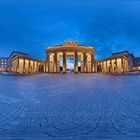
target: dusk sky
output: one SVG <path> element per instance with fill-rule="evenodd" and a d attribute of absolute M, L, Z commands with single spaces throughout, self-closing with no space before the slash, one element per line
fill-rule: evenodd
<path fill-rule="evenodd" d="M 25 52 L 37 58 L 41 59 L 45 59 L 45 50 L 48 46 L 53 45 L 62 44 L 66 40 L 70 39 L 75 40 L 81 44 L 85 45 L 89 45 L 94 47 L 96 51 L 95 56 L 97 59 L 102 58 L 109 56 L 114 52 L 122 51 L 127 50 L 136 55 L 134 56 L 140 56 L 140 0 L 120 0 L 122 1 L 116 0 L 117 1 L 109 0 L 111 1 L 99 0 L 31 0 L 1 0 L 0 3 L 0 56 L 8 56 L 13 50 Z"/>

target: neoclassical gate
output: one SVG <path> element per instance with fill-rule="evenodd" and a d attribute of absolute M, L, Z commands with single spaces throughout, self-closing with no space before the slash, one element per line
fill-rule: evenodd
<path fill-rule="evenodd" d="M 62 56 L 63 60 L 63 73 L 66 73 L 67 71 L 67 57 L 69 56 L 73 56 L 74 58 L 74 72 L 77 73 L 78 73 L 78 57 L 80 57 L 81 63 L 80 61 L 81 71 L 79 71 L 84 73 L 89 72 L 94 72 L 94 65 L 93 67 L 94 59 L 94 49 L 93 47 L 81 45 L 74 41 L 67 41 L 69 42 L 65 42 L 61 45 L 51 46 L 46 49 L 46 55 L 45 68 L 45 72 L 52 73 L 59 73 L 60 71 L 60 59 Z"/>

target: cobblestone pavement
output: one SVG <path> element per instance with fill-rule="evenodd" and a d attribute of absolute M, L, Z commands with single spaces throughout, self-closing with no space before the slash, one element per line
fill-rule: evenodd
<path fill-rule="evenodd" d="M 76 139 L 80 140 L 107 139 L 140 139 L 140 75 L 130 76 L 102 75 L 102 74 L 40 74 L 42 75 L 26 76 L 0 76 L 0 140 L 26 140 L 31 139 L 36 140 L 61 139 L 70 139 L 74 140 Z"/>

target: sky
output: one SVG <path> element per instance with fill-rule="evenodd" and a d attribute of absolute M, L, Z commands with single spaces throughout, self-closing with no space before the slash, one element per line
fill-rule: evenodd
<path fill-rule="evenodd" d="M 112 53 L 127 50 L 132 53 L 136 56 L 140 56 L 140 0 L 115 0 L 117 1 L 109 0 L 27 0 L 1 0 L 0 3 L 0 56 L 8 56 L 13 51 L 19 51 L 28 53 L 32 56 L 39 59 L 45 59 L 45 49 L 49 46 L 61 44 L 66 40 L 70 39 L 75 40 L 79 43 L 84 45 L 88 45 L 94 47 L 96 51 L 95 56 L 96 59 L 100 59 L 111 55 Z"/>

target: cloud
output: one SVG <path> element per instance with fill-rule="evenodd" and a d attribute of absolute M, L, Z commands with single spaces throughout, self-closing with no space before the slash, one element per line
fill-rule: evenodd
<path fill-rule="evenodd" d="M 38 58 L 45 59 L 45 54 L 44 50 L 49 46 L 63 43 L 64 40 L 71 39 L 76 40 L 80 43 L 85 45 L 89 45 L 94 47 L 96 51 L 96 58 L 102 58 L 111 55 L 111 53 L 118 51 L 127 50 L 134 53 L 138 56 L 140 51 L 140 19 L 138 18 L 140 13 L 140 2 L 111 2 L 105 3 L 101 2 L 94 2 L 90 0 L 81 2 L 80 5 L 78 0 L 74 2 L 75 3 L 61 0 L 60 2 L 54 1 L 50 2 L 50 1 L 33 1 L 25 1 L 23 2 L 15 1 L 12 3 L 4 1 L 3 5 L 0 1 L 0 50 L 0 55 L 9 55 L 9 52 L 13 50 L 22 51 L 26 52 Z"/>

